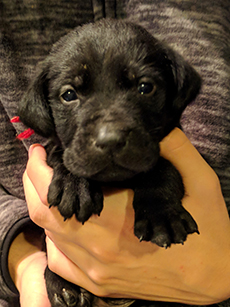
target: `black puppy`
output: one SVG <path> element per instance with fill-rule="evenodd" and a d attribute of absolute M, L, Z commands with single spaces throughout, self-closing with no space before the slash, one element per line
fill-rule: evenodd
<path fill-rule="evenodd" d="M 57 206 L 62 216 L 67 219 L 74 215 L 82 224 L 93 214 L 100 214 L 103 207 L 103 198 L 100 185 L 110 185 L 134 189 L 133 205 L 135 213 L 134 233 L 141 240 L 150 241 L 165 248 L 174 243 L 183 243 L 189 233 L 198 232 L 196 223 L 191 216 L 181 205 L 184 189 L 181 177 L 171 163 L 159 156 L 159 143 L 179 122 L 181 114 L 185 108 L 198 94 L 201 81 L 195 70 L 179 55 L 153 37 L 141 27 L 124 21 L 102 20 L 94 24 L 88 24 L 75 29 L 55 44 L 50 54 L 40 66 L 37 74 L 21 102 L 19 114 L 22 121 L 37 132 L 51 140 L 48 149 L 48 163 L 55 171 L 49 188 L 48 199 L 50 206 Z M 71 284 L 46 269 L 46 276 L 48 294 L 53 307 L 64 306 L 90 305 L 95 303 L 96 298 L 85 290 Z M 148 304 L 142 301 L 141 306 Z M 126 305 L 132 303 L 126 301 Z"/>

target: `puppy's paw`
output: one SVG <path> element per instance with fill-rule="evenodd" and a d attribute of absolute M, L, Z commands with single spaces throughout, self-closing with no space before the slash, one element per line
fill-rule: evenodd
<path fill-rule="evenodd" d="M 65 220 L 72 217 L 75 213 L 77 220 L 83 223 L 89 219 L 91 215 L 95 214 L 99 215 L 103 207 L 103 195 L 100 186 L 94 182 L 92 183 L 86 179 L 77 177 L 68 172 L 61 175 L 57 175 L 55 174 L 49 188 L 48 197 L 48 203 L 52 206 L 57 206 L 59 211 Z"/>
<path fill-rule="evenodd" d="M 84 289 L 77 286 L 65 280 L 59 276 L 50 271 L 47 266 L 45 273 L 46 284 L 48 296 L 52 307 L 88 307 L 92 306 L 92 303 L 94 298 L 93 294 L 90 293 Z"/>
<path fill-rule="evenodd" d="M 134 230 L 135 235 L 139 238 L 140 241 L 150 241 L 158 245 L 158 246 L 167 248 L 172 244 L 182 244 L 187 240 L 187 235 L 195 232 L 199 233 L 198 228 L 196 223 L 192 217 L 182 206 L 178 204 L 175 206 L 171 205 L 163 206 L 163 208 L 156 208 L 156 205 L 136 212 Z"/>
<path fill-rule="evenodd" d="M 92 214 L 100 215 L 101 212 L 103 208 L 103 194 L 100 185 L 95 182 L 88 181 L 88 180 L 83 178 L 79 178 L 78 181 L 78 194 L 79 206 L 77 211 L 75 211 L 76 218 L 81 222 L 83 223 L 89 219 Z"/>

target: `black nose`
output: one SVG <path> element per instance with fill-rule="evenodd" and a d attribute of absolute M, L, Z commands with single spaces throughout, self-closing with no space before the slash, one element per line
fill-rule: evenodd
<path fill-rule="evenodd" d="M 119 149 L 125 146 L 127 133 L 125 133 L 125 132 L 115 128 L 113 125 L 109 124 L 103 124 L 98 130 L 98 131 L 95 144 L 96 146 L 102 149 Z"/>

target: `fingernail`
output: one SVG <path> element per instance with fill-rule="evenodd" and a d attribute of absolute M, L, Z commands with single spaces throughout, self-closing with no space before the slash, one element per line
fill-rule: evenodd
<path fill-rule="evenodd" d="M 34 144 L 30 146 L 28 152 L 28 157 L 30 158 L 33 151 L 35 147 L 42 147 L 42 145 L 38 144 Z"/>

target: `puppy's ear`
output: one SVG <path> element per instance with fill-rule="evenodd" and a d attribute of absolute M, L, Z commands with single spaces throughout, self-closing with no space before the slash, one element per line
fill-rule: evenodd
<path fill-rule="evenodd" d="M 171 50 L 167 50 L 167 57 L 169 61 L 173 79 L 173 83 L 174 83 L 169 101 L 168 112 L 169 112 L 168 117 L 170 118 L 171 126 L 172 128 L 179 125 L 180 116 L 188 104 L 194 100 L 198 94 L 201 86 L 201 79 L 199 75 L 193 67 L 189 63 L 185 61 L 183 57 L 177 53 Z"/>
<path fill-rule="evenodd" d="M 19 107 L 18 114 L 22 122 L 27 126 L 31 128 L 36 132 L 44 137 L 48 137 L 52 135 L 54 131 L 54 125 L 51 112 L 49 105 L 48 98 L 48 82 L 47 77 L 49 70 L 49 65 L 44 61 L 39 67 L 34 79 L 20 102 Z"/>
<path fill-rule="evenodd" d="M 173 103 L 173 107 L 177 110 L 184 109 L 187 105 L 195 99 L 199 92 L 201 85 L 201 79 L 199 75 L 192 66 L 185 61 L 180 55 L 176 54 L 172 57 L 172 70 L 177 91 L 176 96 Z"/>

